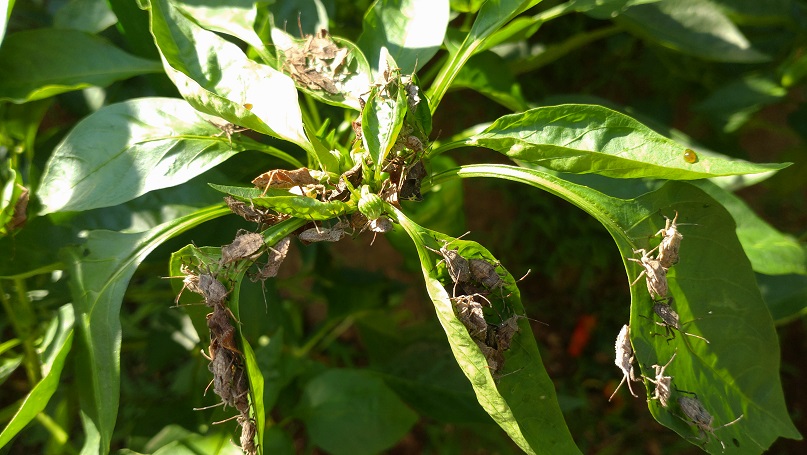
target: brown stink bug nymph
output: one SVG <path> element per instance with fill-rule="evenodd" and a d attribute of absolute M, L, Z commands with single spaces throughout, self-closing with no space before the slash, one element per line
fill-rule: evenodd
<path fill-rule="evenodd" d="M 454 289 L 454 295 L 456 295 L 456 284 L 469 282 L 471 277 L 469 261 L 467 259 L 460 255 L 458 249 L 452 250 L 448 248 L 448 241 L 438 251 L 428 247 L 427 248 L 434 252 L 442 255 L 450 276 L 452 280 L 455 284 Z"/>
<path fill-rule="evenodd" d="M 666 275 L 667 271 L 661 264 L 660 260 L 652 259 L 649 253 L 643 249 L 635 250 L 633 252 L 642 254 L 641 259 L 632 258 L 628 258 L 629 261 L 636 262 L 643 266 L 644 270 L 639 275 L 631 284 L 631 286 L 636 284 L 642 276 L 646 276 L 647 288 L 651 298 L 656 299 L 664 298 L 668 295 L 669 291 Z"/>
<path fill-rule="evenodd" d="M 635 376 L 633 365 L 634 357 L 629 335 L 630 331 L 628 324 L 623 326 L 619 333 L 615 343 L 615 352 L 616 354 L 614 363 L 623 373 L 623 377 L 619 384 L 609 399 L 609 403 L 617 392 L 623 383 L 627 381 L 630 392 L 634 397 L 639 397 L 633 391 L 630 383 L 633 381 L 640 381 Z"/>
<path fill-rule="evenodd" d="M 479 297 L 491 305 L 482 295 L 462 295 L 458 297 L 452 298 L 459 319 L 467 329 L 471 337 L 477 340 L 486 341 L 487 329 L 488 325 L 484 317 L 482 304 L 474 298 Z"/>
<path fill-rule="evenodd" d="M 655 371 L 655 379 L 644 377 L 651 383 L 655 384 L 655 389 L 652 395 L 648 397 L 648 401 L 653 400 L 658 400 L 662 407 L 668 407 L 669 398 L 671 393 L 671 383 L 672 377 L 664 375 L 665 370 L 676 356 L 677 352 L 676 351 L 665 365 L 661 366 L 657 365 L 652 365 Z"/>
<path fill-rule="evenodd" d="M 668 269 L 679 262 L 679 250 L 681 241 L 684 237 L 678 232 L 676 223 L 678 216 L 677 210 L 675 216 L 672 220 L 666 218 L 666 226 L 655 234 L 662 235 L 662 240 L 658 247 L 657 259 L 663 268 Z"/>
<path fill-rule="evenodd" d="M 715 435 L 715 431 L 733 424 L 739 421 L 743 416 L 742 414 L 734 420 L 718 427 L 713 427 L 714 417 L 709 414 L 701 403 L 697 398 L 683 396 L 678 398 L 678 402 L 686 418 L 699 429 L 701 439 L 707 439 L 704 443 L 708 441 L 709 434 L 719 441 L 724 451 L 726 445 Z"/>
<path fill-rule="evenodd" d="M 247 232 L 243 230 L 239 230 L 233 242 L 230 244 L 222 246 L 221 251 L 221 256 L 220 265 L 226 265 L 244 259 L 253 259 L 261 253 L 256 254 L 264 244 L 263 236 L 257 233 Z"/>
<path fill-rule="evenodd" d="M 653 312 L 662 319 L 662 322 L 654 322 L 660 326 L 665 327 L 668 337 L 668 341 L 674 339 L 675 335 L 673 331 L 674 329 L 686 335 L 701 339 L 708 343 L 710 342 L 704 337 L 690 333 L 681 331 L 681 327 L 680 318 L 677 312 L 672 308 L 671 304 L 660 302 L 656 302 L 653 306 Z M 672 303 L 672 297 L 668 300 Z"/>

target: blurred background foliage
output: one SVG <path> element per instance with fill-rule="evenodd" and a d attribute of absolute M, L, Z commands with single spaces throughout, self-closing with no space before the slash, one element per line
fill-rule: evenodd
<path fill-rule="evenodd" d="M 444 100 L 434 120 L 434 137 L 446 139 L 472 124 L 489 122 L 515 109 L 568 102 L 598 103 L 621 110 L 667 134 L 720 153 L 756 162 L 793 162 L 792 166 L 750 188 L 738 182 L 736 194 L 770 225 L 804 243 L 807 232 L 807 3 L 796 0 L 666 0 L 658 4 L 638 5 L 613 18 L 569 13 L 523 35 L 522 40 L 474 56 Z M 301 249 L 295 246 L 277 281 L 244 286 L 241 313 L 259 359 L 267 366 L 267 408 L 283 430 L 267 432 L 267 453 L 312 450 L 311 444 L 313 379 L 327 367 L 360 367 L 376 373 L 405 404 L 402 420 L 414 409 L 418 420 L 389 453 L 519 453 L 517 448 L 480 408 L 449 350 L 422 285 L 418 265 L 399 251 L 402 239 L 362 236 L 358 240 Z M 624 269 L 611 237 L 597 221 L 559 198 L 508 182 L 474 180 L 447 187 L 405 207 L 418 213 L 424 226 L 481 242 L 516 276 L 532 271 L 520 285 L 527 315 L 548 325 L 533 324 L 546 367 L 554 381 L 572 434 L 584 453 L 700 453 L 699 449 L 654 421 L 643 400 L 607 399 L 620 378 L 613 364 L 613 335 L 629 314 L 629 294 Z M 239 228 L 249 228 L 243 220 L 231 215 L 210 222 L 162 245 L 136 270 L 122 307 L 121 402 L 112 451 L 178 453 L 179 447 L 226 451 L 236 434 L 234 421 L 211 427 L 209 423 L 228 417 L 222 410 L 193 411 L 216 402 L 212 393 L 202 395 L 209 379 L 206 359 L 199 353 L 200 338 L 188 319 L 204 317 L 204 307 L 174 307 L 177 287 L 165 279 L 169 255 L 186 244 L 217 245 L 228 243 Z M 182 212 L 182 205 L 201 207 L 220 198 L 205 182 L 240 183 L 278 165 L 270 157 L 244 152 L 188 184 L 150 193 L 119 207 L 34 219 L 16 236 L 3 238 L 4 276 L 35 254 L 56 254 L 56 248 L 72 241 L 79 229 L 135 230 Z M 11 158 L 17 155 L 26 186 L 35 186 L 51 150 L 78 120 L 104 105 L 141 96 L 178 96 L 164 73 L 147 74 L 19 105 L 5 101 L 0 104 L 0 157 L 7 175 Z M 14 3 L 5 36 L 43 27 L 74 28 L 96 33 L 127 52 L 153 61 L 158 57 L 147 28 L 148 16 L 131 2 L 95 0 L 23 1 Z M 807 338 L 804 313 L 807 277 L 758 275 L 760 286 L 777 322 L 782 349 L 782 380 L 792 418 L 803 434 L 807 428 L 807 393 L 803 386 Z M 40 416 L 3 453 L 76 453 L 82 435 L 72 365 L 67 361 L 56 393 Z M 41 347 L 48 345 L 48 322 L 70 298 L 65 281 L 58 273 L 41 273 L 24 280 L 1 280 L 0 294 L 30 293 L 33 303 L 22 323 Z M 269 2 L 278 24 L 285 18 L 288 32 L 296 34 L 299 9 L 304 32 L 314 30 L 317 5 L 326 11 L 331 34 L 356 41 L 369 1 Z M 0 422 L 7 422 L 30 387 L 16 327 L 2 317 L 0 355 Z M 748 43 L 721 51 L 674 13 L 689 8 L 693 17 L 737 31 Z M 504 162 L 501 154 L 465 149 L 434 161 L 432 172 L 457 163 Z M 768 453 L 782 454 L 803 451 L 803 443 L 780 438 Z M 13 119 L 42 118 L 34 131 L 18 128 Z M 562 2 L 546 0 L 526 15 L 550 12 Z M 454 10 L 474 11 L 480 1 L 451 1 Z M 428 81 L 439 65 L 430 64 L 420 73 Z M 38 237 L 42 251 L 26 251 L 28 242 Z M 341 111 L 324 107 L 320 115 L 342 116 Z M 465 26 L 462 15 L 451 26 Z M 271 343 L 262 334 L 275 333 Z"/>

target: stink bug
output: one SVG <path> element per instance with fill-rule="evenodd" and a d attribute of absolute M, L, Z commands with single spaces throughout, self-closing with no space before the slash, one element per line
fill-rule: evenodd
<path fill-rule="evenodd" d="M 614 363 L 623 373 L 623 377 L 619 384 L 609 399 L 609 403 L 617 392 L 623 383 L 627 381 L 630 392 L 634 397 L 639 397 L 633 391 L 630 382 L 635 381 L 640 381 L 635 376 L 633 365 L 634 358 L 633 351 L 630 341 L 629 334 L 629 326 L 624 324 L 619 333 L 615 343 L 615 352 L 616 354 Z"/>
<path fill-rule="evenodd" d="M 660 302 L 656 302 L 653 306 L 653 312 L 662 319 L 662 322 L 654 322 L 660 326 L 665 327 L 669 341 L 675 338 L 674 329 L 684 334 L 701 339 L 708 343 L 710 342 L 705 338 L 701 336 L 682 331 L 681 328 L 680 318 L 677 312 L 672 308 L 671 304 Z M 672 303 L 672 297 L 668 300 Z"/>
<path fill-rule="evenodd" d="M 742 414 L 734 420 L 718 427 L 713 427 L 714 417 L 709 414 L 701 403 L 697 398 L 682 396 L 677 399 L 682 411 L 688 420 L 697 427 L 700 432 L 700 439 L 707 439 L 704 443 L 708 441 L 708 434 L 716 438 L 725 451 L 725 444 L 715 435 L 715 431 L 738 422 L 743 416 Z"/>
<path fill-rule="evenodd" d="M 663 268 L 668 269 L 679 262 L 679 250 L 681 241 L 683 237 L 678 231 L 676 222 L 678 217 L 678 211 L 672 220 L 666 218 L 666 226 L 655 234 L 662 235 L 662 240 L 658 247 L 658 253 L 656 258 Z"/>
<path fill-rule="evenodd" d="M 639 275 L 631 284 L 631 286 L 636 284 L 642 276 L 646 276 L 647 288 L 651 298 L 663 298 L 667 297 L 669 290 L 666 275 L 667 271 L 662 265 L 660 261 L 650 257 L 650 253 L 642 249 L 634 250 L 634 253 L 642 253 L 641 259 L 631 258 L 626 258 L 630 261 L 636 262 L 643 266 L 644 270 Z"/>
<path fill-rule="evenodd" d="M 234 240 L 231 244 L 222 246 L 220 264 L 225 265 L 244 259 L 254 259 L 257 253 L 264 244 L 263 236 L 257 233 L 247 232 L 243 230 L 239 230 Z"/>
<path fill-rule="evenodd" d="M 669 398 L 671 393 L 671 376 L 665 376 L 664 371 L 670 364 L 677 354 L 677 351 L 664 366 L 652 365 L 655 370 L 655 379 L 644 377 L 650 382 L 656 385 L 654 392 L 648 399 L 649 402 L 652 399 L 657 399 L 662 406 L 666 408 L 668 405 Z"/>
<path fill-rule="evenodd" d="M 446 264 L 450 277 L 455 284 L 454 289 L 454 295 L 456 295 L 456 284 L 469 282 L 471 277 L 469 261 L 460 255 L 458 249 L 452 250 L 447 247 L 449 242 L 445 242 L 443 246 L 438 251 L 428 247 L 430 250 L 443 256 L 443 260 Z"/>
<path fill-rule="evenodd" d="M 482 341 L 486 341 L 488 325 L 484 317 L 483 309 L 481 303 L 475 300 L 475 297 L 478 296 L 487 301 L 483 296 L 477 294 L 475 295 L 463 295 L 458 297 L 452 298 L 459 319 L 467 329 L 472 338 Z"/>

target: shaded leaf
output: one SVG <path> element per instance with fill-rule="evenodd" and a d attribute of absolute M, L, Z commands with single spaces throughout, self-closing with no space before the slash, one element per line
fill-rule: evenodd
<path fill-rule="evenodd" d="M 229 209 L 221 206 L 214 206 L 160 225 L 148 231 L 131 234 L 108 231 L 91 231 L 85 244 L 63 250 L 63 261 L 70 273 L 70 281 L 77 328 L 76 364 L 82 412 L 86 437 L 84 449 L 88 453 L 104 453 L 108 452 L 118 410 L 120 383 L 120 353 L 121 343 L 120 306 L 129 281 L 138 266 L 152 250 L 172 237 L 208 220 L 229 213 Z"/>
<path fill-rule="evenodd" d="M 757 173 L 784 168 L 788 164 L 759 164 L 705 155 L 692 164 L 683 159 L 687 149 L 628 116 L 601 106 L 570 104 L 537 108 L 521 113 L 502 116 L 482 132 L 465 140 L 463 145 L 486 147 L 500 152 L 513 159 L 539 165 L 562 172 L 593 173 L 616 178 L 652 178 L 686 180 L 728 175 Z"/>
<path fill-rule="evenodd" d="M 521 89 L 513 74 L 508 70 L 506 61 L 492 52 L 483 52 L 471 57 L 454 80 L 453 87 L 465 87 L 473 89 L 486 96 L 514 112 L 520 112 L 528 109 L 528 105 L 521 93 Z"/>
<path fill-rule="evenodd" d="M 41 214 L 59 211 L 77 211 L 120 204 L 153 190 L 181 184 L 226 160 L 236 152 L 225 137 L 215 137 L 222 132 L 183 100 L 171 98 L 141 98 L 106 106 L 82 120 L 59 144 L 46 165 L 38 192 L 43 207 Z"/>
<path fill-rule="evenodd" d="M 72 309 L 68 304 L 59 309 L 59 313 L 56 317 L 58 325 L 56 334 L 50 347 L 52 356 L 44 359 L 42 378 L 24 399 L 20 407 L 0 434 L 0 448 L 4 447 L 12 438 L 26 427 L 39 413 L 43 411 L 59 385 L 61 374 L 68 354 L 71 350 L 73 338 L 73 329 L 74 315 Z"/>
<path fill-rule="evenodd" d="M 397 63 L 403 74 L 409 74 L 424 66 L 439 49 L 443 42 L 449 19 L 449 2 L 445 0 L 382 0 L 374 2 L 364 17 L 362 33 L 357 40 L 358 45 L 368 57 L 370 64 L 374 71 L 383 72 L 385 62 L 380 60 L 381 49 L 385 47 Z"/>
<path fill-rule="evenodd" d="M 726 132 L 735 131 L 748 121 L 753 114 L 765 106 L 776 103 L 787 94 L 787 90 L 776 82 L 773 78 L 759 75 L 746 75 L 740 79 L 722 86 L 714 92 L 707 98 L 696 105 L 696 109 L 710 115 L 722 128 Z"/>
<path fill-rule="evenodd" d="M 313 378 L 305 385 L 300 403 L 295 414 L 305 422 L 307 431 L 312 443 L 333 454 L 370 454 L 377 453 L 392 446 L 407 433 L 417 420 L 417 415 L 407 407 L 380 379 L 369 373 L 359 370 L 331 369 Z"/>
<path fill-rule="evenodd" d="M 104 87 L 115 81 L 130 78 L 137 75 L 160 72 L 161 68 L 157 62 L 147 60 L 125 53 L 102 38 L 77 30 L 59 30 L 47 28 L 17 32 L 6 37 L 0 50 L 0 94 L 0 99 L 20 103 L 46 98 L 62 93 L 92 87 Z"/>
<path fill-rule="evenodd" d="M 249 60 L 237 46 L 192 22 L 166 0 L 152 0 L 150 4 L 151 30 L 155 43 L 160 50 L 165 70 L 185 99 L 199 111 L 218 116 L 234 124 L 295 143 L 307 151 L 312 149 L 303 129 L 302 116 L 297 99 L 297 92 L 290 78 L 268 66 Z M 252 109 L 247 109 L 244 104 L 252 104 Z"/>
<path fill-rule="evenodd" d="M 71 29 L 82 30 L 91 33 L 98 33 L 108 28 L 118 22 L 117 18 L 105 1 L 101 0 L 70 0 L 56 12 L 53 18 L 55 28 L 60 29 Z"/>
<path fill-rule="evenodd" d="M 683 53 L 704 59 L 722 62 L 755 63 L 769 60 L 768 56 L 756 50 L 742 33 L 716 4 L 708 0 L 664 0 L 653 3 L 633 6 L 614 19 L 629 30 L 644 38 Z"/>
<path fill-rule="evenodd" d="M 792 236 L 782 233 L 756 215 L 742 200 L 733 194 L 720 188 L 708 181 L 692 182 L 720 203 L 732 216 L 737 226 L 736 233 L 742 245 L 744 251 L 750 261 L 755 272 L 768 275 L 781 275 L 794 274 L 807 275 L 807 252 L 804 245 Z"/>
<path fill-rule="evenodd" d="M 498 262 L 489 252 L 475 242 L 457 240 L 439 233 L 427 230 L 413 223 L 401 213 L 396 210 L 389 212 L 411 237 L 419 255 L 427 290 L 435 306 L 438 318 L 445 331 L 456 360 L 475 390 L 477 399 L 483 408 L 522 449 L 529 453 L 575 453 L 579 452 L 569 432 L 559 408 L 553 384 L 543 366 L 535 340 L 525 319 L 518 319 L 520 337 L 505 354 L 504 369 L 498 383 L 492 377 L 487 360 L 456 315 L 449 295 L 443 285 L 450 283 L 446 270 L 439 274 L 436 264 L 439 258 L 425 247 L 440 248 L 448 242 L 451 249 L 457 249 L 462 257 L 484 259 L 491 263 Z M 524 314 L 515 280 L 505 269 L 502 310 L 510 314 Z"/>

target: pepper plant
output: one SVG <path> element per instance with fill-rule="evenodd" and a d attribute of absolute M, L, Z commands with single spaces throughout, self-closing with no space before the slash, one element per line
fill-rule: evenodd
<path fill-rule="evenodd" d="M 182 374 L 207 380 L 225 409 L 199 412 L 199 420 L 238 417 L 240 445 L 246 453 L 292 452 L 292 421 L 303 422 L 310 446 L 336 453 L 375 453 L 394 445 L 416 422 L 414 392 L 392 378 L 354 367 L 330 368 L 307 357 L 314 345 L 345 332 L 363 309 L 335 303 L 310 336 L 271 288 L 282 285 L 283 262 L 292 238 L 304 256 L 322 252 L 320 241 L 357 241 L 384 235 L 417 266 L 448 346 L 482 410 L 526 453 L 578 453 L 532 330 L 518 281 L 483 243 L 440 230 L 462 202 L 445 196 L 463 180 L 504 179 L 566 200 L 605 226 L 622 258 L 630 301 L 611 302 L 601 311 L 625 314 L 637 378 L 658 398 L 656 364 L 673 379 L 663 402 L 648 399 L 647 410 L 662 425 L 710 453 L 762 453 L 779 437 L 801 438 L 787 413 L 779 375 L 779 346 L 771 314 L 759 290 L 754 271 L 778 275 L 805 273 L 804 249 L 794 240 L 767 227 L 729 193 L 726 181 L 751 183 L 788 166 L 736 159 L 661 132 L 622 111 L 596 104 L 530 104 L 518 92 L 486 83 L 506 53 L 523 73 L 553 61 L 552 53 L 515 53 L 548 24 L 564 16 L 584 14 L 644 34 L 660 16 L 677 25 L 663 44 L 680 47 L 699 25 L 683 20 L 685 8 L 673 1 L 572 0 L 545 7 L 538 1 L 376 1 L 363 13 L 360 34 L 328 34 L 326 8 L 315 0 L 299 13 L 293 1 L 276 3 L 139 0 L 139 11 L 124 2 L 110 1 L 124 38 L 150 37 L 130 49 L 155 52 L 161 63 L 127 54 L 92 34 L 74 30 L 41 29 L 8 34 L 1 50 L 4 82 L 0 86 L 6 117 L 16 120 L 27 146 L 4 166 L 3 223 L 12 263 L 3 269 L 4 302 L 15 337 L 0 352 L 22 344 L 21 360 L 34 386 L 0 435 L 2 447 L 36 417 L 63 449 L 71 431 L 43 413 L 67 370 L 72 372 L 78 391 L 84 453 L 104 453 L 119 445 L 122 336 L 121 307 L 135 271 L 152 251 L 173 252 L 160 274 L 171 278 L 177 302 L 192 323 L 194 353 L 203 346 L 208 368 Z M 55 94 L 101 86 L 139 74 L 180 96 L 143 96 L 97 106 L 58 142 L 39 173 L 32 145 L 38 123 Z M 475 87 L 513 112 L 448 137 L 433 128 L 450 87 Z M 677 264 L 664 268 L 665 292 L 646 292 L 644 278 L 629 287 L 646 270 L 637 251 L 657 249 L 673 216 L 682 235 Z M 725 59 L 740 62 L 764 61 L 765 55 L 748 45 L 723 12 L 706 5 Z M 29 289 L 43 286 L 67 294 L 61 274 L 68 277 L 70 301 L 54 313 L 47 332 L 36 328 Z M 174 453 L 186 444 L 216 454 L 229 436 L 206 437 L 173 431 L 164 440 L 136 446 L 157 453 Z M 701 341 L 670 331 L 653 312 L 654 305 L 668 305 Z M 473 148 L 487 149 L 508 158 L 457 166 L 451 157 Z M 230 173 L 225 161 L 248 154 L 268 167 Z M 13 63 L 31 48 L 37 63 L 72 69 L 67 74 Z M 244 286 L 270 288 L 264 311 Z M 583 35 L 553 52 L 567 52 L 597 38 Z M 245 231 L 211 228 L 225 216 Z M 119 227 L 109 216 L 136 215 L 134 224 Z M 191 233 L 194 243 L 177 246 L 171 238 Z M 99 57 L 85 62 L 75 48 Z M 377 400 L 377 414 L 361 397 Z M 365 431 L 355 432 L 352 419 L 360 421 Z M 699 51 L 718 53 L 714 42 Z M 29 193 L 28 226 L 22 224 Z M 69 353 L 76 363 L 65 371 Z M 690 408 L 709 412 L 692 417 Z"/>

